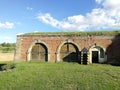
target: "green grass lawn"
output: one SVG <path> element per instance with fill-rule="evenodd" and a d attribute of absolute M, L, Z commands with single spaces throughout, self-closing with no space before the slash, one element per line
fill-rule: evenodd
<path fill-rule="evenodd" d="M 101 64 L 82 65 L 75 63 L 52 63 L 34 62 L 24 62 L 22 63 L 16 63 L 16 68 L 14 69 L 2 72 L 0 72 L 0 90 L 120 90 L 120 66 L 116 66 Z"/>

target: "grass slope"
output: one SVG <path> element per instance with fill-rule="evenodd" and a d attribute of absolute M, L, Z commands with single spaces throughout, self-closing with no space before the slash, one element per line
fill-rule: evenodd
<path fill-rule="evenodd" d="M 25 63 L 16 63 L 16 68 L 13 70 L 4 72 L 0 72 L 0 90 L 120 90 L 120 68 L 119 66 L 115 66 L 107 65 L 102 64 L 82 65 L 75 63 L 51 63 L 33 62 L 27 62 Z"/>
<path fill-rule="evenodd" d="M 44 35 L 42 36 L 47 35 L 64 35 L 68 36 L 79 35 L 120 35 L 120 30 L 116 30 L 112 31 L 99 31 L 85 32 L 34 32 L 23 34 L 24 35 Z"/>

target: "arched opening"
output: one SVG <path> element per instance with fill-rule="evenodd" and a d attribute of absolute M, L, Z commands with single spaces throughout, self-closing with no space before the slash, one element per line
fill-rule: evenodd
<path fill-rule="evenodd" d="M 30 56 L 30 60 L 33 61 L 48 61 L 48 52 L 47 48 L 44 44 L 40 43 L 35 43 L 32 48 L 30 53 L 31 55 Z"/>
<path fill-rule="evenodd" d="M 104 63 L 106 61 L 105 58 L 105 52 L 103 48 L 99 46 L 94 46 L 92 47 L 91 47 L 89 51 L 90 53 L 90 63 Z"/>
<path fill-rule="evenodd" d="M 69 42 L 64 43 L 61 47 L 60 52 L 60 61 L 71 62 L 79 62 L 80 63 L 79 51 L 76 45 L 73 44 Z"/>

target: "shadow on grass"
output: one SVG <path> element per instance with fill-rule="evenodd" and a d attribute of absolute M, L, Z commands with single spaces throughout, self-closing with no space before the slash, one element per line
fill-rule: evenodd
<path fill-rule="evenodd" d="M 110 65 L 115 66 L 120 66 L 120 64 L 118 63 L 113 63 Z"/>
<path fill-rule="evenodd" d="M 9 70 L 14 69 L 15 68 L 15 64 L 0 64 L 0 71 Z"/>
<path fill-rule="evenodd" d="M 3 71 L 2 67 L 6 65 L 7 64 L 0 64 L 0 71 Z"/>

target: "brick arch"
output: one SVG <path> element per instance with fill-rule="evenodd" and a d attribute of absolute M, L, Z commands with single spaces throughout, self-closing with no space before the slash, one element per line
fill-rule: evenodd
<path fill-rule="evenodd" d="M 106 50 L 106 48 L 105 48 L 101 45 L 95 43 L 95 44 L 89 47 L 88 51 L 92 48 L 97 47 L 95 46 L 102 48 L 105 52 Z"/>
<path fill-rule="evenodd" d="M 81 50 L 79 47 L 79 45 L 71 40 L 67 40 L 61 43 L 60 44 L 56 50 L 56 62 L 59 62 L 60 60 L 60 51 L 63 45 L 67 43 L 70 44 L 74 45 L 78 50 L 79 53 Z"/>
<path fill-rule="evenodd" d="M 102 63 L 106 62 L 106 54 L 105 56 L 106 49 L 101 45 L 97 45 L 99 44 L 95 45 L 97 44 L 93 45 L 90 47 L 88 51 L 89 51 L 89 56 L 88 56 L 89 58 L 88 62 L 90 63 L 94 63 L 93 59 L 92 61 L 93 57 L 93 55 L 92 57 L 93 53 L 98 53 L 98 62 L 95 63 Z"/>
<path fill-rule="evenodd" d="M 27 61 L 30 61 L 31 59 L 31 51 L 34 45 L 38 43 L 44 45 L 47 50 L 47 61 L 49 61 L 49 49 L 48 45 L 44 42 L 39 40 L 34 40 L 36 41 L 32 42 L 27 51 Z"/>

